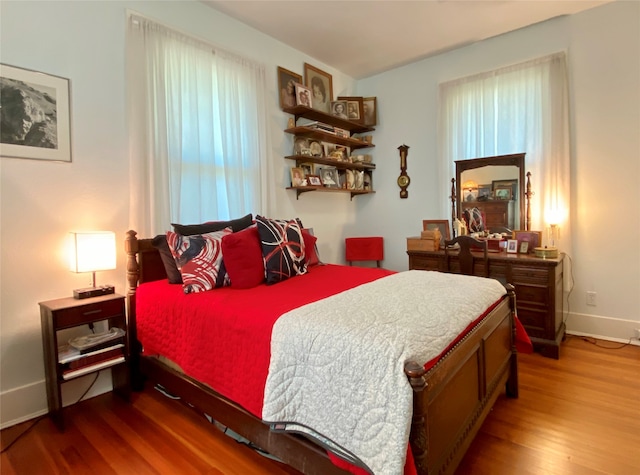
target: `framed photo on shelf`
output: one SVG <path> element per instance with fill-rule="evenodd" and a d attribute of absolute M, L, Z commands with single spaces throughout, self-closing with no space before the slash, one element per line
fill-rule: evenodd
<path fill-rule="evenodd" d="M 363 103 L 363 97 L 355 97 L 339 96 L 338 99 L 340 101 L 346 101 L 347 105 L 346 112 L 347 110 L 347 116 L 350 121 L 362 124 L 364 124 Z"/>
<path fill-rule="evenodd" d="M 303 171 L 304 172 L 304 176 L 307 177 L 314 174 L 314 164 L 312 163 L 300 163 L 299 166 Z"/>
<path fill-rule="evenodd" d="M 542 231 L 533 231 L 515 230 L 513 233 L 513 239 L 517 241 L 520 247 L 525 241 L 527 244 L 527 253 L 530 254 L 534 252 L 534 248 L 542 245 Z"/>
<path fill-rule="evenodd" d="M 0 64 L 0 85 L 2 89 L 2 134 L 0 138 L 0 156 L 5 157 L 68 162 L 72 162 L 71 149 L 70 92 L 70 83 L 69 79 L 31 70 Z M 9 103 L 11 97 L 20 98 Z M 31 116 L 31 120 L 23 120 L 26 116 Z"/>
<path fill-rule="evenodd" d="M 304 63 L 304 74 L 305 84 L 311 92 L 312 102 L 312 108 L 327 113 L 329 113 L 330 104 L 333 99 L 332 80 L 332 75 L 313 66 L 307 63 Z"/>
<path fill-rule="evenodd" d="M 311 93 L 310 89 L 301 84 L 297 83 L 295 84 L 296 98 L 296 104 L 312 108 L 312 104 Z"/>
<path fill-rule="evenodd" d="M 296 98 L 296 93 L 295 84 L 298 83 L 298 84 L 302 83 L 302 76 L 279 66 L 277 67 L 278 83 L 278 89 L 280 92 L 280 107 L 283 109 L 290 107 L 294 107 L 297 103 Z"/>
<path fill-rule="evenodd" d="M 308 150 L 310 151 L 309 141 L 307 138 L 303 137 L 295 137 L 294 142 L 293 155 L 303 155 L 302 151 L 304 150 Z"/>
<path fill-rule="evenodd" d="M 444 240 L 451 240 L 450 233 L 450 228 L 448 220 L 423 220 L 423 231 L 438 229 L 440 231 L 441 235 L 440 247 L 444 248 Z"/>
<path fill-rule="evenodd" d="M 363 112 L 364 120 L 363 124 L 366 126 L 375 126 L 377 123 L 377 97 L 364 97 L 363 100 Z"/>
<path fill-rule="evenodd" d="M 331 107 L 331 115 L 348 121 L 347 108 L 347 101 L 337 100 L 339 101 L 333 101 L 330 103 Z"/>
<path fill-rule="evenodd" d="M 293 187 L 297 187 L 304 186 L 305 177 L 304 170 L 299 167 L 295 167 L 290 169 L 291 177 L 291 183 Z"/>
<path fill-rule="evenodd" d="M 515 239 L 509 239 L 507 242 L 507 253 L 517 253 L 518 251 L 518 241 Z"/>
<path fill-rule="evenodd" d="M 519 243 L 519 250 L 518 252 L 522 254 L 527 254 L 528 252 L 528 248 L 529 244 L 527 241 L 523 241 Z"/>
<path fill-rule="evenodd" d="M 340 183 L 338 171 L 335 167 L 322 167 L 320 174 L 322 181 L 323 185 L 327 188 L 340 188 Z"/>
<path fill-rule="evenodd" d="M 308 186 L 311 186 L 322 187 L 323 185 L 321 178 L 319 175 L 308 175 L 307 178 Z"/>

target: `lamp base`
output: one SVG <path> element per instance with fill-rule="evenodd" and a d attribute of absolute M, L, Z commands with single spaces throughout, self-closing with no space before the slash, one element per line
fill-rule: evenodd
<path fill-rule="evenodd" d="M 73 290 L 73 297 L 76 299 L 82 299 L 94 297 L 111 294 L 115 293 L 115 288 L 111 285 L 101 285 L 101 286 L 78 289 Z"/>

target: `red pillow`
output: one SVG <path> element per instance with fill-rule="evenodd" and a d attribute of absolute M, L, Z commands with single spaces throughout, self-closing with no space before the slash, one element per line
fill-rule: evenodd
<path fill-rule="evenodd" d="M 256 224 L 243 230 L 224 236 L 222 240 L 222 253 L 227 273 L 229 276 L 232 288 L 246 289 L 254 287 L 264 282 L 265 278 L 265 269 L 259 235 Z"/>
<path fill-rule="evenodd" d="M 316 250 L 316 245 L 317 237 L 313 236 L 308 230 L 303 228 L 302 230 L 302 234 L 304 242 L 305 252 L 308 267 L 309 266 L 319 265 L 319 259 Z"/>

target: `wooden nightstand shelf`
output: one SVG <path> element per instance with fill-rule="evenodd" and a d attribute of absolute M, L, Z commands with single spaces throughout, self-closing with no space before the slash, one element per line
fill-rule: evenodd
<path fill-rule="evenodd" d="M 129 350 L 127 333 L 124 337 L 123 346 L 115 348 L 116 344 L 101 351 L 90 351 L 74 360 L 64 363 L 60 362 L 59 348 L 67 342 L 58 342 L 58 331 L 66 329 L 91 324 L 101 321 L 108 321 L 108 328 L 117 327 L 127 332 L 127 327 L 124 296 L 115 294 L 91 298 L 83 299 L 65 298 L 40 302 L 41 320 L 48 407 L 50 415 L 60 430 L 64 431 L 64 423 L 61 393 L 61 385 L 66 381 L 107 368 L 111 368 L 113 388 L 119 395 L 128 400 L 130 393 L 130 378 L 128 364 Z M 86 334 L 91 334 L 88 328 Z"/>

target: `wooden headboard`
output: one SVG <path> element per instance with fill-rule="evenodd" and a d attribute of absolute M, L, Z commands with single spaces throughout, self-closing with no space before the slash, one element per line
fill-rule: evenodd
<path fill-rule="evenodd" d="M 136 288 L 138 284 L 157 280 L 166 279 L 167 275 L 158 250 L 153 245 L 151 238 L 143 239 L 138 239 L 136 231 L 130 230 L 126 232 L 125 249 L 127 256 L 127 278 L 128 286 L 127 295 L 135 294 Z"/>

